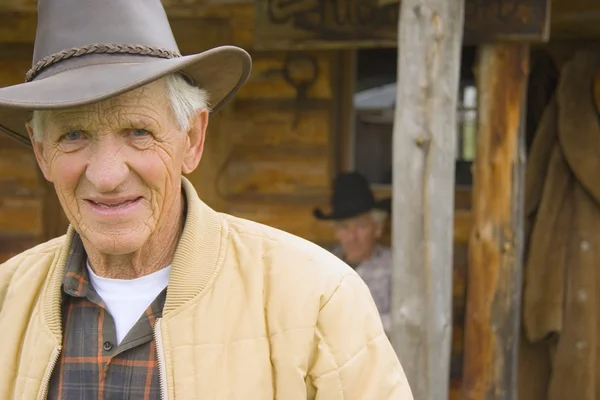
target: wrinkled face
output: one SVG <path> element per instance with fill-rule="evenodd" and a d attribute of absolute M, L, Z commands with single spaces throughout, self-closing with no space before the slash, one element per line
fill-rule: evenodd
<path fill-rule="evenodd" d="M 335 222 L 334 227 L 335 235 L 341 246 L 347 261 L 351 263 L 361 263 L 370 257 L 377 241 L 381 236 L 383 232 L 382 224 L 377 224 L 374 220 L 371 213 L 367 213 L 355 217 Z"/>
<path fill-rule="evenodd" d="M 209 113 L 204 110 L 198 113 L 188 132 L 182 132 L 175 119 L 167 96 L 165 81 L 157 81 L 147 86 L 103 102 L 74 109 L 55 111 L 48 114 L 40 142 L 33 142 L 36 158 L 46 178 L 53 183 L 62 206 L 70 222 L 81 236 L 99 251 L 106 254 L 128 254 L 140 249 L 150 237 L 179 215 L 174 215 L 180 210 L 181 194 L 181 174 L 193 172 L 200 160 Z M 30 137 L 33 129 L 28 126 Z"/>

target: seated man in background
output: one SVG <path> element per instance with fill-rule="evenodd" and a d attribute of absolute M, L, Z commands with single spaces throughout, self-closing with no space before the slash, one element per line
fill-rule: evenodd
<path fill-rule="evenodd" d="M 390 203 L 389 199 L 382 201 L 376 201 L 365 177 L 355 172 L 340 174 L 336 177 L 331 202 L 331 212 L 326 214 L 318 208 L 314 212 L 315 218 L 332 221 L 335 236 L 339 244 L 331 251 L 338 257 L 355 269 L 368 286 L 371 292 L 381 316 L 385 331 L 389 333 L 390 323 L 390 310 L 392 259 L 391 249 L 378 243 L 382 236 L 389 211 Z"/>

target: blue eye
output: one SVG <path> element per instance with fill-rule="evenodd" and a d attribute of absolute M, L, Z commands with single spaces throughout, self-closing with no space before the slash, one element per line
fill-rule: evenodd
<path fill-rule="evenodd" d="M 148 131 L 144 129 L 134 129 L 132 132 L 135 137 L 142 137 L 146 136 L 150 134 L 149 131 Z"/>
<path fill-rule="evenodd" d="M 63 139 L 69 141 L 74 141 L 78 140 L 82 138 L 83 134 L 81 131 L 72 131 L 63 135 Z"/>

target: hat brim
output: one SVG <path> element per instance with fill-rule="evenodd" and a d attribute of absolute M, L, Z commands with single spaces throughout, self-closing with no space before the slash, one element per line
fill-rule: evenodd
<path fill-rule="evenodd" d="M 251 71 L 251 59 L 248 53 L 242 49 L 234 46 L 222 46 L 198 54 L 169 59 L 159 59 L 137 63 L 108 63 L 91 65 L 72 69 L 41 79 L 0 89 L 0 129 L 23 144 L 31 146 L 24 123 L 29 119 L 31 111 L 71 108 L 98 102 L 135 89 L 175 72 L 181 72 L 192 78 L 198 86 L 207 91 L 209 98 L 209 104 L 212 113 L 217 112 L 239 89 L 247 80 Z"/>
<path fill-rule="evenodd" d="M 313 210 L 314 217 L 320 220 L 341 220 L 355 217 L 369 212 L 376 209 L 385 211 L 391 214 L 391 198 L 387 198 L 382 200 L 377 201 L 369 208 L 364 209 L 346 210 L 341 211 L 339 210 L 334 210 L 330 213 L 326 213 L 318 208 Z"/>
<path fill-rule="evenodd" d="M 335 210 L 330 213 L 326 213 L 320 209 L 315 209 L 313 212 L 314 217 L 320 220 L 327 221 L 335 221 L 342 220 L 355 217 L 368 212 L 372 209 L 365 210 L 361 210 L 346 212 L 342 212 Z"/>
<path fill-rule="evenodd" d="M 388 212 L 386 213 L 391 213 L 392 205 L 392 199 L 390 198 L 383 198 L 385 199 L 378 200 L 375 205 L 374 208 L 380 210 Z"/>

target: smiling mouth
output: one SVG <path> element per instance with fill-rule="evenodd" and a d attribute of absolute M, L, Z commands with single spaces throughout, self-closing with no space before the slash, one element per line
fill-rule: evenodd
<path fill-rule="evenodd" d="M 122 208 L 127 206 L 140 200 L 140 197 L 137 198 L 116 203 L 108 203 L 98 202 L 91 200 L 86 200 L 87 202 L 96 207 L 98 207 L 109 210 L 113 210 Z"/>

